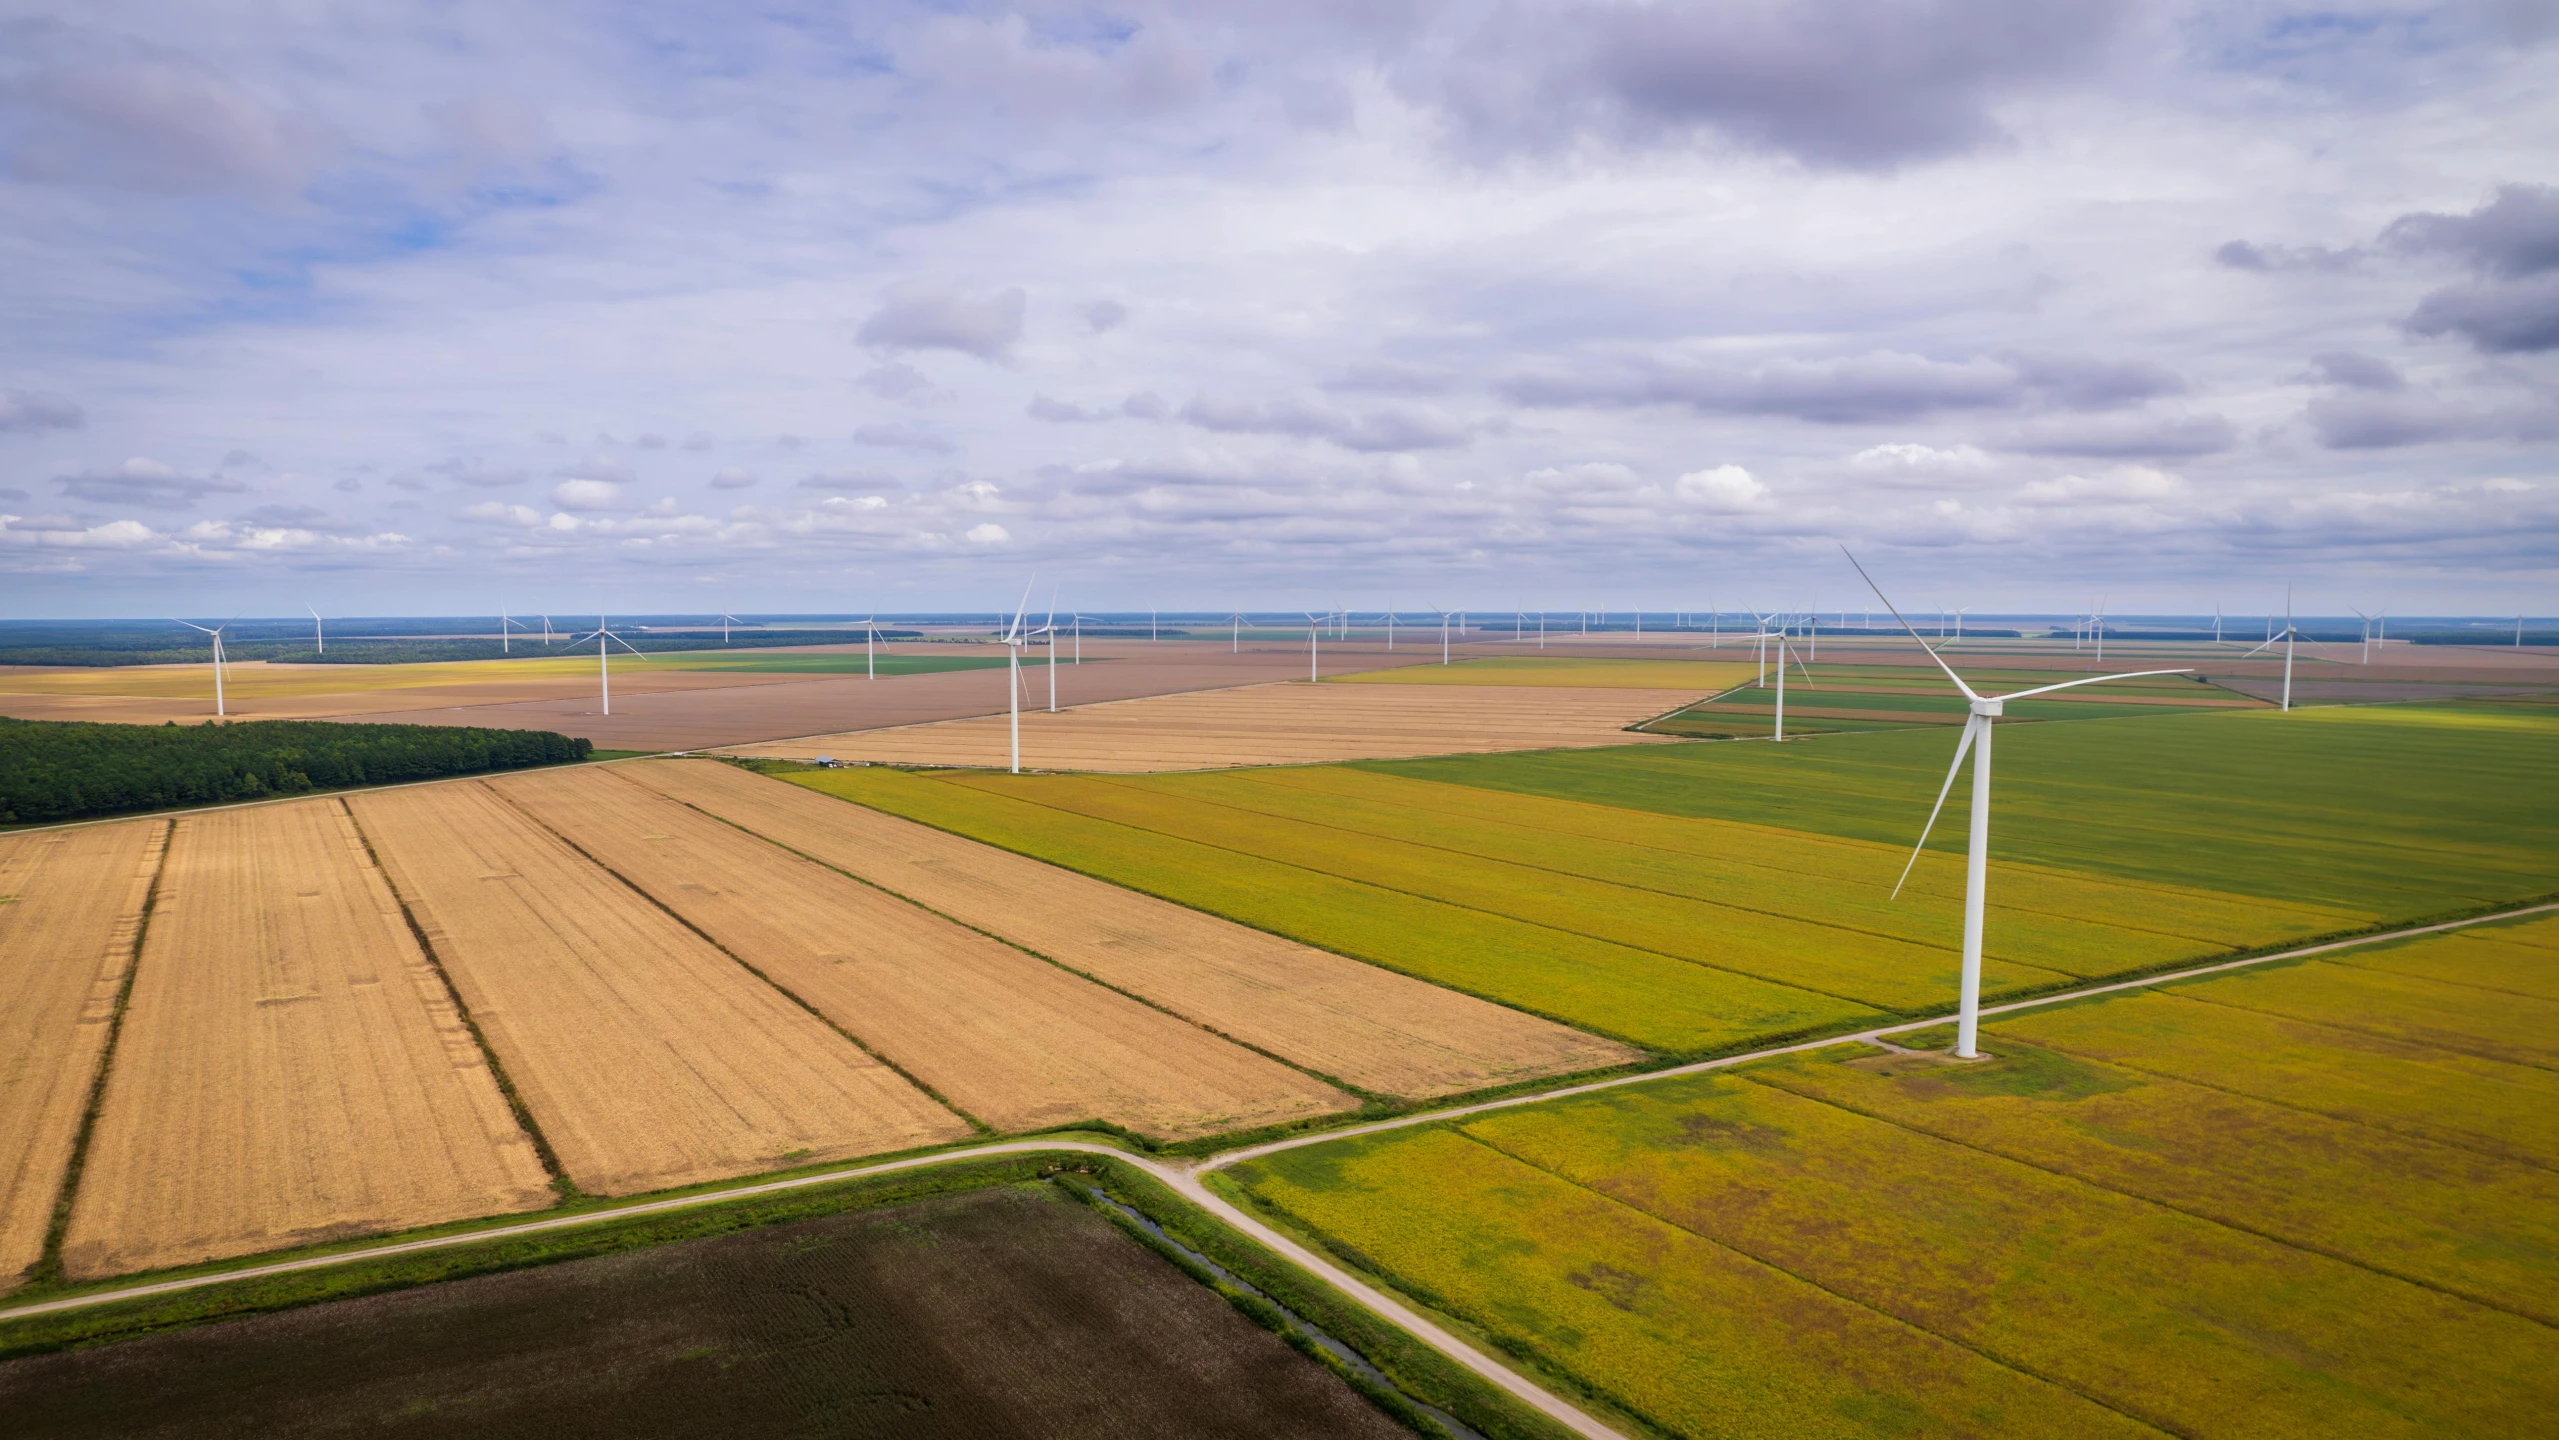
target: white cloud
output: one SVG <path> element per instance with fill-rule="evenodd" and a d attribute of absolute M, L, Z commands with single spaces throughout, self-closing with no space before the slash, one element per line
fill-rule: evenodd
<path fill-rule="evenodd" d="M 2148 467 L 2134 465 L 2116 467 L 2092 476 L 2072 474 L 2026 484 L 2019 493 L 2022 501 L 2031 504 L 2121 503 L 2167 500 L 2181 495 L 2186 489 L 2185 482 L 2176 474 Z"/>
<path fill-rule="evenodd" d="M 614 482 L 598 479 L 571 479 L 554 486 L 550 493 L 553 503 L 566 511 L 592 511 L 607 510 L 618 506 L 622 499 L 622 486 Z"/>
<path fill-rule="evenodd" d="M 1767 485 L 1741 466 L 1728 463 L 1710 469 L 1684 473 L 1677 478 L 1674 489 L 1680 497 L 1713 512 L 1735 514 L 1769 508 L 1770 494 Z"/>
<path fill-rule="evenodd" d="M 966 538 L 973 543 L 983 545 L 1001 545 L 1010 543 L 1012 537 L 1003 526 L 988 521 L 972 527 L 966 533 Z"/>
<path fill-rule="evenodd" d="M 1990 456 L 1970 443 L 1941 448 L 1913 442 L 1890 442 L 1869 447 L 1852 454 L 1849 463 L 1861 469 L 1883 471 L 1949 472 L 1958 473 L 1982 470 L 1991 465 Z"/>

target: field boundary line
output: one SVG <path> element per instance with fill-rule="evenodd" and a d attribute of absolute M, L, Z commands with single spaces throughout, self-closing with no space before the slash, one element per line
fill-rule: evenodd
<path fill-rule="evenodd" d="M 174 819 L 163 821 L 158 838 L 145 855 L 145 875 L 140 877 L 142 894 L 132 919 L 133 932 L 115 992 L 71 1149 L 56 1188 L 54 1205 L 30 1279 L 62 1274 L 62 1254 L 98 1120 L 104 1109 L 111 1070 L 121 1037 L 121 1030 L 140 968 L 152 914 L 155 909 L 169 853 L 174 847 Z"/>

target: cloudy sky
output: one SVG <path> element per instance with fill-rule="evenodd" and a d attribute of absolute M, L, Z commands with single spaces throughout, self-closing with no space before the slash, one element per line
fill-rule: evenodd
<path fill-rule="evenodd" d="M 0 612 L 11 616 L 478 609 L 889 609 L 1002 603 L 1035 571 L 1075 606 L 1855 606 L 1843 541 L 1920 604 L 2262 610 L 2296 582 L 2308 608 L 2559 613 L 2559 3 L 2364 4 L 1855 0 L 985 4 L 0 2 Z"/>

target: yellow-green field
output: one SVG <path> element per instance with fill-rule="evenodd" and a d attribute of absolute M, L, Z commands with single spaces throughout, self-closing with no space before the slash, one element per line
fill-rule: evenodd
<path fill-rule="evenodd" d="M 1690 690 L 1704 695 L 1719 692 L 1751 682 L 1756 671 L 1750 663 L 1724 660 L 1673 660 L 1566 656 L 1504 656 L 1463 660 L 1444 665 L 1428 664 L 1331 677 L 1327 683 L 1382 684 L 1417 684 Z"/>
<path fill-rule="evenodd" d="M 2559 1070 L 2509 1058 L 2559 973 L 2559 921 L 2542 920 L 1993 1019 L 1976 1064 L 1854 1046 L 1284 1152 L 1238 1165 L 1218 1183 L 1510 1352 L 1670 1435 L 2159 1434 L 2218 1437 L 2537 1434 L 2559 1390 Z M 2338 970 L 2389 982 L 2340 999 Z M 2403 1034 L 2410 1013 L 2425 1015 L 2426 1039 Z"/>

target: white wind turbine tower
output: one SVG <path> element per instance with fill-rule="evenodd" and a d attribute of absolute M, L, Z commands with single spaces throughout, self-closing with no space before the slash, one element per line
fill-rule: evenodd
<path fill-rule="evenodd" d="M 501 633 L 502 655 L 511 654 L 511 632 L 513 628 L 531 629 L 530 624 L 513 620 L 511 616 L 502 609 L 501 616 Z M 546 646 L 548 642 L 546 629 Z"/>
<path fill-rule="evenodd" d="M 543 643 L 547 650 L 553 643 L 553 631 L 549 617 L 545 614 L 540 617 L 543 622 Z"/>
<path fill-rule="evenodd" d="M 1956 1058 L 1976 1058 L 1980 977 L 1984 927 L 1990 803 L 1992 791 L 1992 737 L 1996 719 L 2002 715 L 2005 701 L 2109 680 L 2170 673 L 2188 673 L 2183 669 L 2091 676 L 1997 696 L 1983 697 L 1954 672 L 1903 618 L 1850 554 L 1851 562 L 1912 638 L 1924 648 L 1968 702 L 1969 712 L 1953 763 L 1914 852 L 1893 892 L 1896 897 L 1922 850 L 1968 752 L 1973 752 L 1973 774 Z"/>
<path fill-rule="evenodd" d="M 1021 705 L 1020 670 L 1021 650 L 1027 639 L 1022 630 L 1022 623 L 1027 607 L 1027 597 L 1036 579 L 1035 574 L 1028 584 L 1010 625 L 1006 629 L 1002 638 L 1008 649 L 1008 689 L 1010 696 L 1010 728 L 1011 772 L 1020 773 L 1020 713 Z"/>
<path fill-rule="evenodd" d="M 315 629 L 315 653 L 325 656 L 325 640 L 322 620 L 317 609 L 306 602 L 306 610 L 313 616 Z"/>
<path fill-rule="evenodd" d="M 1230 646 L 1230 653 L 1240 653 L 1240 626 L 1242 617 L 1240 612 L 1232 612 L 1230 616 L 1231 627 Z"/>
<path fill-rule="evenodd" d="M 2361 623 L 2359 660 L 2359 664 L 2368 665 L 2372 643 L 2372 617 L 2359 609 L 2349 606 L 2350 610 L 2357 614 Z"/>
<path fill-rule="evenodd" d="M 1440 619 L 1440 629 L 1443 645 L 1443 666 L 1449 664 L 1449 628 L 1451 612 L 1432 607 Z"/>
<path fill-rule="evenodd" d="M 599 615 L 598 628 L 589 635 L 572 638 L 568 643 L 574 646 L 591 637 L 598 643 L 600 691 L 600 714 L 610 716 L 609 659 L 609 645 L 618 644 L 631 654 L 645 661 L 646 657 L 609 629 L 605 616 Z"/>
<path fill-rule="evenodd" d="M 2214 633 L 2213 640 L 2216 645 L 2223 643 L 2223 623 L 2222 608 L 2220 602 L 2216 601 L 2214 615 Z"/>
<path fill-rule="evenodd" d="M 723 611 L 719 614 L 718 618 L 722 624 L 723 643 L 724 647 L 730 644 L 730 626 L 734 624 L 743 623 L 727 612 Z"/>
<path fill-rule="evenodd" d="M 1753 615 L 1758 627 L 1755 635 L 1757 674 L 1755 685 L 1765 687 L 1767 683 L 1766 658 L 1769 624 L 1775 617 L 1774 613 L 1763 615 L 1756 612 L 1745 612 Z"/>
<path fill-rule="evenodd" d="M 210 636 L 213 654 L 213 668 L 216 696 L 217 718 L 227 718 L 224 678 L 226 664 L 222 637 L 230 622 L 221 627 L 205 627 L 171 617 L 172 621 L 200 631 Z"/>
<path fill-rule="evenodd" d="M 2262 643 L 2240 658 L 2249 658 L 2271 647 L 2279 640 L 2284 644 L 2285 665 L 2280 710 L 2288 714 L 2293 672 L 2294 650 L 2298 631 L 2292 620 L 2292 602 L 2291 589 L 2287 586 L 2285 625 L 2281 631 L 2273 633 Z"/>
<path fill-rule="evenodd" d="M 1321 626 L 1331 617 L 1306 613 L 1309 626 L 1310 668 L 1310 683 L 1320 680 L 1318 668 L 1318 644 Z"/>
<path fill-rule="evenodd" d="M 1785 709 L 1785 687 L 1786 665 L 1791 653 L 1783 627 L 1774 633 L 1763 636 L 1764 640 L 1774 641 L 1777 651 L 1777 679 L 1772 740 L 1782 744 Z M 1812 682 L 1801 657 L 1790 657 L 1795 659 L 1798 671 L 1805 674 L 1805 685 L 1810 686 Z"/>
<path fill-rule="evenodd" d="M 1051 714 L 1058 711 L 1057 692 L 1057 666 L 1055 653 L 1056 635 L 1054 608 L 1055 591 L 1043 627 L 1034 634 L 1045 638 L 1046 668 L 1048 675 L 1049 702 L 1048 709 Z"/>

